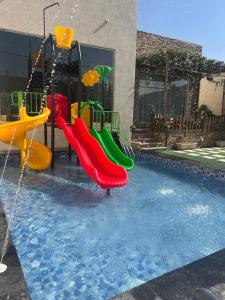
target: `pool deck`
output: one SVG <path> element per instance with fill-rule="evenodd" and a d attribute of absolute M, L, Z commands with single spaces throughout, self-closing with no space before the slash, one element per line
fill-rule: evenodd
<path fill-rule="evenodd" d="M 29 300 L 31 299 L 29 295 L 23 273 L 17 254 L 16 250 L 12 242 L 11 237 L 9 243 L 5 258 L 3 262 L 7 264 L 8 268 L 4 273 L 0 274 L 0 300 Z M 4 211 L 0 201 L 0 248 L 2 251 L 3 242 L 3 238 L 1 237 L 5 237 L 7 223 Z"/>
<path fill-rule="evenodd" d="M 111 300 L 193 300 L 194 293 L 197 288 L 207 288 L 213 292 L 220 300 L 225 299 L 225 249 L 224 249 L 213 254 L 180 268 L 161 276 L 119 295 L 115 297 L 111 298 Z"/>
<path fill-rule="evenodd" d="M 215 169 L 225 171 L 225 148 L 213 147 L 211 148 L 198 148 L 190 150 L 183 150 L 181 151 L 169 149 L 153 151 L 151 153 L 165 157 L 173 159 L 175 159 L 187 162 L 198 165 L 204 166 Z"/>

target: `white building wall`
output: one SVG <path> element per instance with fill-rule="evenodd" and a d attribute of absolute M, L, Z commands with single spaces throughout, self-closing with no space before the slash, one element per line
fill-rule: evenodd
<path fill-rule="evenodd" d="M 224 112 L 222 112 L 223 106 L 223 90 L 224 88 L 223 83 L 221 86 L 221 77 L 216 77 L 214 78 L 215 82 L 208 81 L 206 78 L 203 78 L 200 83 L 200 90 L 199 101 L 198 106 L 205 105 L 216 115 L 220 115 Z M 217 85 L 216 81 L 217 82 L 219 83 Z"/>
<path fill-rule="evenodd" d="M 60 0 L 60 8 L 55 7 L 50 9 L 46 14 L 47 23 L 46 24 L 46 32 L 54 32 L 54 26 L 60 24 L 76 28 L 75 39 L 77 39 L 82 43 L 113 49 L 115 49 L 114 89 L 114 110 L 119 111 L 127 132 L 130 133 L 130 126 L 132 125 L 135 75 L 136 43 L 137 0 Z M 0 9 L 1 13 L 0 24 L 1 28 L 25 33 L 43 35 L 43 24 L 42 11 L 44 7 L 53 3 L 55 1 L 43 0 L 15 0 L 11 1 L 3 0 L 0 3 Z"/>

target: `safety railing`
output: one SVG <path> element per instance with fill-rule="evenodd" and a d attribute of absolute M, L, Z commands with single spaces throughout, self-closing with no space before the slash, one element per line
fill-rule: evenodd
<path fill-rule="evenodd" d="M 25 97 L 25 92 L 23 91 L 15 91 L 11 93 L 11 106 L 13 106 L 19 109 L 19 108 L 23 103 L 27 108 L 28 115 L 36 115 L 40 112 L 41 106 L 42 98 L 44 94 L 43 93 L 35 92 L 27 92 Z"/>
<path fill-rule="evenodd" d="M 120 123 L 118 135 L 120 141 L 121 147 L 122 145 L 123 149 L 127 156 L 133 159 L 135 155 L 134 156 L 134 152 L 129 139 L 127 135 L 123 125 L 121 121 Z"/>
<path fill-rule="evenodd" d="M 118 112 L 110 111 L 105 111 L 104 116 L 104 121 L 103 119 L 104 125 L 104 126 L 110 130 L 112 132 L 119 132 L 120 116 Z M 93 110 L 93 124 L 95 129 L 99 131 L 101 130 L 101 125 L 103 116 L 101 112 L 96 110 Z"/>
<path fill-rule="evenodd" d="M 122 147 L 124 152 L 128 157 L 133 158 L 134 158 L 134 153 L 129 139 L 127 135 L 123 125 L 121 121 L 119 112 L 111 111 L 105 111 L 104 118 L 104 127 L 106 127 L 113 135 L 113 133 L 117 133 L 121 147 Z M 101 129 L 102 120 L 103 116 L 101 112 L 99 111 L 93 110 L 93 126 L 96 130 L 100 131 Z"/>

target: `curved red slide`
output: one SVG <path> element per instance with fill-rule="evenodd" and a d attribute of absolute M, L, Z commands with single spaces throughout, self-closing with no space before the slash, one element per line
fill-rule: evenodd
<path fill-rule="evenodd" d="M 89 176 L 98 184 L 104 189 L 106 189 L 118 187 L 122 187 L 128 183 L 128 176 L 127 172 L 124 168 L 117 165 L 110 161 L 106 155 L 102 148 L 97 141 L 89 132 L 85 124 L 81 118 L 77 118 L 75 124 L 68 126 L 63 118 L 57 116 L 56 122 L 58 127 L 62 128 L 67 139 L 70 144 L 77 154 L 81 164 L 84 169 Z"/>

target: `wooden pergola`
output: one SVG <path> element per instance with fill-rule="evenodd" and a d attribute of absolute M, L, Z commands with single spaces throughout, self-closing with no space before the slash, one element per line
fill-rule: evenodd
<path fill-rule="evenodd" d="M 147 76 L 153 74 L 160 75 L 164 75 L 164 85 L 163 108 L 163 115 L 166 116 L 167 115 L 168 93 L 169 80 L 169 76 L 173 75 L 179 76 L 188 79 L 188 85 L 190 88 L 190 83 L 197 86 L 202 78 L 206 78 L 211 81 L 213 81 L 215 76 L 217 75 L 221 77 L 221 85 L 224 81 L 225 77 L 222 73 L 225 73 L 225 64 L 224 62 L 206 58 L 198 54 L 187 51 L 175 49 L 168 49 L 170 50 L 163 51 L 161 50 L 150 53 L 144 54 L 137 56 L 137 68 L 143 68 L 143 69 Z"/>

